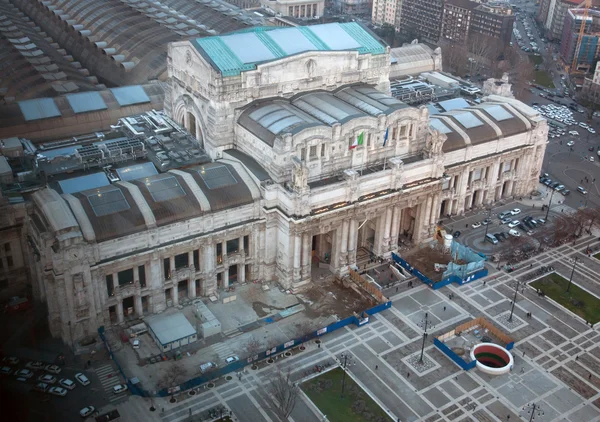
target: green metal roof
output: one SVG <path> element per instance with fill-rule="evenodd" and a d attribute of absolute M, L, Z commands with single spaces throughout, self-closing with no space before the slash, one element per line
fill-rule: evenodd
<path fill-rule="evenodd" d="M 376 55 L 385 53 L 385 46 L 368 31 L 358 23 L 331 23 L 327 24 L 293 28 L 259 27 L 246 29 L 225 35 L 203 38 L 198 38 L 192 41 L 194 45 L 207 60 L 224 76 L 235 76 L 244 71 L 255 69 L 257 64 L 279 59 L 308 51 L 357 51 L 361 54 L 372 54 Z"/>

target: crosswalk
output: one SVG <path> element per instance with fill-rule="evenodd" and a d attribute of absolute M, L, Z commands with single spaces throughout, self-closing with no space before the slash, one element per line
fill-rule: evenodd
<path fill-rule="evenodd" d="M 117 371 L 109 364 L 108 364 L 95 369 L 95 371 L 106 394 L 108 400 L 113 404 L 127 397 L 127 393 L 123 393 L 119 395 L 115 395 L 113 391 L 113 387 L 119 384 L 121 384 L 121 380 Z"/>
<path fill-rule="evenodd" d="M 225 359 L 230 356 L 234 355 L 234 353 L 230 346 L 224 342 L 220 342 L 222 343 L 217 343 L 210 346 L 211 351 L 206 355 L 210 356 L 211 354 L 218 356 L 217 364 L 222 364 Z"/>

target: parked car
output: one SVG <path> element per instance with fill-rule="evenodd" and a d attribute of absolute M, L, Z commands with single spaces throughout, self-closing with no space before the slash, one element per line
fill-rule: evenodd
<path fill-rule="evenodd" d="M 11 365 L 17 365 L 20 361 L 17 357 L 11 356 L 9 357 L 4 357 L 2 361 L 3 363 Z"/>
<path fill-rule="evenodd" d="M 514 208 L 516 209 L 513 209 L 509 212 L 513 215 L 517 215 L 521 213 L 521 210 L 518 208 Z"/>
<path fill-rule="evenodd" d="M 510 231 L 509 229 L 509 235 L 510 235 L 514 237 L 520 237 L 520 233 L 516 230 L 515 229 L 511 229 Z"/>
<path fill-rule="evenodd" d="M 501 220 L 501 224 L 508 224 L 512 222 L 512 219 L 508 217 L 506 217 Z"/>
<path fill-rule="evenodd" d="M 33 372 L 31 370 L 27 369 L 21 369 L 15 373 L 15 376 L 18 377 L 26 378 L 27 379 L 32 377 L 33 376 Z"/>
<path fill-rule="evenodd" d="M 89 416 L 95 412 L 95 407 L 93 406 L 87 406 L 80 410 L 80 416 L 84 418 L 88 416 Z"/>
<path fill-rule="evenodd" d="M 546 222 L 547 221 L 543 218 L 539 218 L 535 221 L 537 221 L 537 223 L 541 224 L 545 224 Z"/>
<path fill-rule="evenodd" d="M 46 375 L 42 375 L 37 379 L 41 382 L 49 384 L 53 384 L 56 383 L 57 379 L 53 376 L 49 374 L 44 374 Z"/>
<path fill-rule="evenodd" d="M 472 224 L 472 228 L 475 228 L 473 229 L 481 227 L 481 223 L 480 222 L 476 222 Z"/>
<path fill-rule="evenodd" d="M 453 235 L 454 238 L 456 238 L 460 237 L 461 233 L 460 231 L 455 231 Z"/>
<path fill-rule="evenodd" d="M 566 189 L 565 189 L 561 192 L 563 196 L 567 196 L 571 193 L 570 190 Z"/>
<path fill-rule="evenodd" d="M 64 397 L 67 393 L 67 390 L 61 387 L 51 387 L 48 391 L 48 393 L 55 395 Z"/>
<path fill-rule="evenodd" d="M 54 374 L 58 374 L 61 372 L 61 368 L 57 365 L 46 365 L 45 369 L 46 371 Z"/>
<path fill-rule="evenodd" d="M 90 382 L 88 378 L 83 374 L 81 373 L 77 373 L 76 375 L 75 373 L 75 378 L 78 382 L 84 386 L 86 386 L 90 384 Z"/>
<path fill-rule="evenodd" d="M 29 361 L 31 362 L 27 362 L 25 366 L 30 369 L 35 370 L 39 370 L 44 368 L 44 364 L 42 362 L 38 361 Z"/>
<path fill-rule="evenodd" d="M 49 385 L 45 383 L 41 382 L 35 385 L 33 389 L 36 391 L 43 393 L 47 392 Z"/>
<path fill-rule="evenodd" d="M 574 145 L 574 141 L 569 141 L 568 143 L 567 141 L 567 146 L 571 147 L 572 146 Z"/>
<path fill-rule="evenodd" d="M 60 385 L 65 388 L 69 390 L 73 390 L 74 389 L 76 385 L 75 382 L 69 379 L 65 378 L 64 378 L 59 381 L 59 383 Z"/>
<path fill-rule="evenodd" d="M 584 195 L 586 195 L 588 193 L 587 190 L 580 186 L 578 188 L 577 186 L 577 191 Z"/>
<path fill-rule="evenodd" d="M 512 215 L 510 211 L 507 211 L 499 213 L 498 217 L 502 220 L 503 219 L 507 217 Z"/>
<path fill-rule="evenodd" d="M 508 227 L 512 229 L 512 228 L 517 227 L 520 223 L 520 221 L 518 220 L 513 220 L 515 221 L 511 221 L 508 225 Z"/>
<path fill-rule="evenodd" d="M 128 389 L 127 385 L 119 384 L 113 387 L 113 393 L 116 394 L 120 394 L 126 392 Z"/>
<path fill-rule="evenodd" d="M 12 368 L 5 366 L 1 368 L 0 369 L 0 375 L 10 375 L 12 372 Z"/>
<path fill-rule="evenodd" d="M 227 358 L 226 358 L 225 362 L 228 364 L 230 364 L 234 362 L 239 361 L 239 357 L 234 355 L 235 356 L 231 356 Z"/>
<path fill-rule="evenodd" d="M 502 233 L 496 233 L 492 235 L 500 242 L 503 242 L 504 241 L 504 237 L 500 234 Z"/>
<path fill-rule="evenodd" d="M 484 225 L 488 225 L 491 221 L 491 219 L 487 218 L 486 219 L 482 221 L 483 226 Z"/>

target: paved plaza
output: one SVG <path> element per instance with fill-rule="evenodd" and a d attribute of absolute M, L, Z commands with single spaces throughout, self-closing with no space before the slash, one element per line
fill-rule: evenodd
<path fill-rule="evenodd" d="M 569 276 L 575 255 L 580 259 L 573 281 L 600 296 L 600 262 L 584 254 L 586 247 L 600 244 L 594 236 L 580 238 L 576 245 L 568 244 L 541 254 L 526 262 L 521 269 L 509 274 L 492 270 L 487 278 L 462 286 L 451 285 L 436 291 L 420 284 L 411 289 L 403 285 L 385 292 L 394 300 L 392 308 L 372 317 L 370 324 L 359 328 L 354 326 L 344 328 L 322 338 L 321 348 L 312 342 L 305 351 L 255 370 L 247 369 L 240 379 L 222 380 L 213 388 L 173 405 L 163 399 L 155 400 L 158 410 L 153 413 L 148 412 L 149 402 L 144 399 L 132 398 L 123 407 L 125 412 L 131 412 L 132 420 L 154 420 L 168 422 L 199 420 L 206 410 L 221 405 L 231 409 L 237 420 L 250 422 L 277 421 L 266 396 L 265 390 L 277 369 L 291 369 L 294 380 L 300 380 L 309 374 L 316 364 L 333 362 L 344 352 L 352 355 L 349 373 L 389 414 L 396 421 L 504 421 L 529 420 L 522 407 L 535 403 L 544 411 L 535 421 L 569 421 L 576 422 L 600 420 L 600 332 L 546 298 L 539 297 L 534 289 L 520 284 L 513 320 L 509 323 L 507 317 L 517 281 L 530 280 L 537 266 L 550 264 L 563 276 Z M 514 369 L 509 375 L 492 377 L 473 369 L 465 373 L 434 345 L 432 338 L 478 316 L 483 316 L 500 328 L 515 340 Z M 292 413 L 290 420 L 297 422 L 323 421 L 325 417 L 303 396 Z M 428 333 L 423 362 L 419 364 L 425 312 L 428 312 Z M 532 312 L 532 319 L 525 315 Z"/>

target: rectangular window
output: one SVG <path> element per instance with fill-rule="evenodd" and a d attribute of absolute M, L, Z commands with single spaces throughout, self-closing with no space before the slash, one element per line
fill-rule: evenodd
<path fill-rule="evenodd" d="M 170 277 L 170 259 L 168 258 L 164 258 L 163 261 L 164 278 L 167 279 L 171 278 Z"/>
<path fill-rule="evenodd" d="M 11 251 L 11 247 L 10 243 L 5 243 L 4 246 L 5 252 L 9 252 Z"/>
<path fill-rule="evenodd" d="M 290 6 L 288 12 L 288 13 L 291 17 L 293 14 L 293 10 L 294 10 L 293 6 Z"/>
<path fill-rule="evenodd" d="M 407 126 L 406 125 L 402 125 L 400 128 L 400 139 L 402 139 L 406 137 L 407 130 Z"/>
<path fill-rule="evenodd" d="M 247 235 L 245 235 L 243 239 L 244 245 L 244 249 L 246 252 L 247 254 L 249 251 L 249 236 Z"/>
<path fill-rule="evenodd" d="M 188 267 L 189 263 L 188 253 L 182 253 L 184 254 L 179 254 L 175 256 L 175 269 L 178 269 Z"/>
<path fill-rule="evenodd" d="M 146 284 L 145 265 L 142 265 L 138 266 L 138 272 L 139 280 L 141 287 L 145 287 L 146 285 Z"/>
<path fill-rule="evenodd" d="M 197 272 L 199 269 L 199 249 L 198 251 L 197 249 L 193 251 L 193 254 L 194 266 Z"/>
<path fill-rule="evenodd" d="M 412 138 L 413 136 L 413 132 L 414 126 L 415 125 L 411 124 L 409 126 L 409 137 Z"/>
<path fill-rule="evenodd" d="M 9 257 L 6 257 L 7 261 L 7 265 L 9 268 L 13 267 L 14 264 L 13 259 L 11 256 L 7 256 Z"/>
<path fill-rule="evenodd" d="M 397 140 L 397 127 L 393 127 L 392 135 L 392 139 L 395 140 Z"/>
<path fill-rule="evenodd" d="M 222 256 L 223 252 L 223 247 L 221 242 L 216 245 L 216 254 L 217 264 L 221 264 L 223 260 Z"/>
<path fill-rule="evenodd" d="M 228 240 L 226 243 L 227 250 L 227 254 L 230 254 L 235 253 L 239 251 L 239 239 L 235 238 L 237 239 Z"/>
<path fill-rule="evenodd" d="M 309 159 L 312 160 L 316 159 L 317 157 L 317 146 L 310 146 L 309 155 Z"/>
<path fill-rule="evenodd" d="M 107 290 L 108 296 L 112 296 L 113 294 L 114 286 L 113 275 L 111 274 L 107 275 L 106 275 L 105 279 L 106 279 Z"/>
<path fill-rule="evenodd" d="M 321 158 L 325 158 L 325 153 L 326 151 L 325 144 L 322 144 L 321 147 L 321 155 L 320 153 Z"/>
<path fill-rule="evenodd" d="M 301 150 L 301 154 L 300 157 L 301 161 L 305 161 L 306 155 L 306 148 L 302 148 Z"/>
<path fill-rule="evenodd" d="M 134 279 L 133 268 L 118 272 L 118 282 L 119 286 L 121 286 L 133 283 Z"/>

